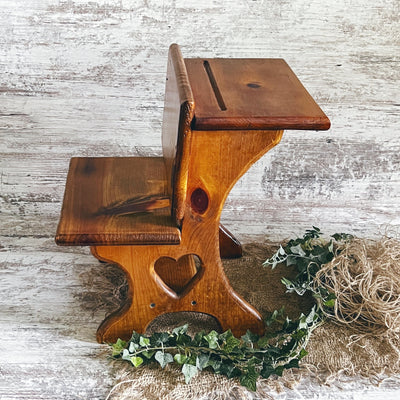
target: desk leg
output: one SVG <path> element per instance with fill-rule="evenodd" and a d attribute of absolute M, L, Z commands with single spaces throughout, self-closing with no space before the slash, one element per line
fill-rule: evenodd
<path fill-rule="evenodd" d="M 194 245 L 191 253 L 185 244 L 176 246 L 98 246 L 93 249 L 93 253 L 98 259 L 118 264 L 126 274 L 129 288 L 127 301 L 121 308 L 106 318 L 99 327 L 97 333 L 97 342 L 114 342 L 119 338 L 126 340 L 130 338 L 133 330 L 143 334 L 151 321 L 163 314 L 189 311 L 207 314 L 216 318 L 223 330 L 231 329 L 236 336 L 240 336 L 246 333 L 247 329 L 259 334 L 263 334 L 264 326 L 261 316 L 255 309 L 236 294 L 231 287 L 224 274 L 222 264 L 219 257 L 219 247 L 217 241 L 215 246 L 210 248 L 206 245 Z M 197 252 L 202 264 L 199 271 L 185 286 L 184 290 L 178 294 L 166 285 L 164 281 L 155 272 L 154 265 L 156 261 L 166 257 L 178 261 L 193 253 Z M 190 261 L 186 264 L 190 267 Z"/>
<path fill-rule="evenodd" d="M 242 255 L 242 247 L 240 243 L 227 228 L 220 224 L 219 229 L 219 238 L 220 254 L 221 258 L 227 259 L 240 258 Z"/>
<path fill-rule="evenodd" d="M 216 132 L 196 131 L 192 138 L 192 153 L 197 155 L 189 164 L 187 205 L 182 226 L 182 242 L 178 245 L 116 246 L 97 246 L 93 252 L 98 259 L 116 263 L 126 272 L 129 285 L 128 299 L 125 305 L 106 319 L 98 329 L 97 338 L 99 342 L 115 342 L 118 338 L 129 339 L 133 330 L 142 333 L 153 319 L 160 315 L 173 312 L 193 311 L 212 315 L 218 320 L 223 330 L 231 329 L 235 336 L 243 335 L 248 329 L 262 335 L 264 327 L 260 314 L 234 291 L 225 276 L 220 256 L 220 236 L 226 244 L 221 247 L 222 251 L 231 256 L 238 249 L 238 245 L 230 234 L 220 230 L 220 217 L 226 197 L 236 182 L 256 160 L 278 143 L 282 135 L 283 131 L 243 131 L 239 132 L 221 131 Z M 194 263 L 182 261 L 196 255 L 201 261 L 200 270 L 187 281 L 186 277 L 191 275 Z M 158 275 L 155 268 L 158 261 L 162 264 L 163 276 Z"/>

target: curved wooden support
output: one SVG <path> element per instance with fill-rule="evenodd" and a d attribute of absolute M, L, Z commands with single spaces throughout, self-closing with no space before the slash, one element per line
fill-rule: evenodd
<path fill-rule="evenodd" d="M 163 314 L 180 311 L 192 311 L 204 313 L 214 316 L 220 324 L 223 331 L 231 328 L 235 335 L 243 335 L 247 329 L 262 334 L 264 327 L 260 314 L 237 295 L 230 286 L 226 279 L 220 262 L 215 263 L 216 255 L 207 254 L 199 255 L 202 261 L 201 274 L 192 282 L 188 282 L 188 288 L 179 296 L 174 290 L 170 289 L 154 270 L 154 263 L 159 259 L 166 256 L 178 260 L 184 255 L 185 249 L 181 246 L 176 247 L 164 246 L 102 246 L 96 248 L 96 257 L 118 264 L 127 274 L 130 287 L 128 301 L 123 307 L 105 319 L 97 331 L 97 339 L 100 343 L 105 342 L 114 342 L 119 338 L 126 340 L 130 338 L 133 330 L 143 333 L 152 320 Z"/>
<path fill-rule="evenodd" d="M 117 263 L 127 274 L 130 287 L 129 298 L 125 305 L 106 319 L 98 329 L 97 338 L 99 342 L 113 342 L 119 338 L 128 340 L 133 330 L 143 333 L 152 320 L 158 316 L 167 313 L 185 311 L 195 311 L 215 316 L 223 330 L 231 329 L 235 335 L 240 336 L 249 329 L 256 333 L 263 334 L 264 328 L 261 315 L 232 289 L 224 273 L 220 257 L 220 216 L 225 199 L 235 183 L 252 164 L 267 151 L 279 142 L 283 131 L 262 132 L 258 131 L 229 132 L 223 131 L 217 133 L 196 131 L 192 139 L 192 150 L 196 155 L 189 167 L 188 193 L 182 227 L 182 239 L 179 245 L 95 246 L 94 255 L 99 259 Z M 190 256 L 197 256 L 201 262 L 200 267 L 196 267 Z M 225 151 L 228 143 L 235 153 L 235 157 Z M 213 168 L 207 162 L 213 159 Z"/>

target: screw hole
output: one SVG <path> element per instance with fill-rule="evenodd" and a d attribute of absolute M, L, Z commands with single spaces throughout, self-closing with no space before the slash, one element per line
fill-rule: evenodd
<path fill-rule="evenodd" d="M 248 83 L 247 86 L 254 89 L 260 88 L 261 86 L 260 84 L 255 82 L 250 82 L 252 83 Z"/>
<path fill-rule="evenodd" d="M 194 306 L 198 303 L 197 302 L 193 300 L 191 303 L 192 306 Z"/>
<path fill-rule="evenodd" d="M 150 308 L 155 308 L 156 304 L 155 306 L 155 303 L 151 303 L 150 306 Z"/>

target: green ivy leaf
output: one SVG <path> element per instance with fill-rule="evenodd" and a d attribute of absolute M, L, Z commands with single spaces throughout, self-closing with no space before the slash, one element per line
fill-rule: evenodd
<path fill-rule="evenodd" d="M 202 353 L 196 357 L 196 366 L 200 371 L 207 367 L 209 363 L 210 358 L 210 354 L 206 354 Z"/>
<path fill-rule="evenodd" d="M 249 367 L 245 374 L 240 377 L 240 383 L 247 388 L 252 391 L 256 391 L 256 382 L 259 375 L 256 370 L 255 367 L 251 366 L 252 367 Z"/>
<path fill-rule="evenodd" d="M 315 319 L 316 315 L 316 310 L 314 305 L 311 310 L 309 314 L 307 315 L 305 320 L 307 324 L 311 324 Z"/>
<path fill-rule="evenodd" d="M 130 361 L 131 354 L 129 353 L 128 349 L 124 349 L 122 353 L 122 359 L 125 360 Z"/>
<path fill-rule="evenodd" d="M 174 360 L 180 365 L 184 364 L 188 359 L 189 358 L 185 355 L 183 354 L 179 354 L 179 353 L 174 356 Z"/>
<path fill-rule="evenodd" d="M 213 349 L 217 349 L 219 347 L 218 340 L 218 336 L 219 336 L 217 332 L 213 330 L 208 335 L 204 336 L 204 338 L 207 342 L 209 346 L 209 348 Z"/>
<path fill-rule="evenodd" d="M 331 300 L 328 300 L 323 303 L 324 305 L 325 306 L 329 308 L 333 308 L 335 305 L 335 301 L 337 300 L 333 299 L 329 299 Z"/>
<path fill-rule="evenodd" d="M 278 255 L 285 256 L 286 254 L 286 253 L 282 246 L 280 246 L 278 251 Z"/>
<path fill-rule="evenodd" d="M 133 342 L 130 342 L 129 347 L 128 346 L 129 353 L 133 353 L 140 348 L 140 345 Z"/>
<path fill-rule="evenodd" d="M 337 241 L 348 241 L 354 238 L 354 236 L 350 234 L 344 233 L 335 233 L 335 234 L 331 236 Z"/>
<path fill-rule="evenodd" d="M 323 301 L 324 306 L 328 307 L 329 308 L 333 308 L 335 305 L 336 300 L 336 296 L 334 293 L 330 293 L 326 291 L 328 294 L 325 293 L 324 297 L 323 295 L 324 303 Z"/>
<path fill-rule="evenodd" d="M 234 336 L 231 330 L 230 329 L 218 335 L 219 340 L 223 342 L 224 342 L 230 337 Z"/>
<path fill-rule="evenodd" d="M 203 339 L 206 334 L 204 331 L 200 331 L 202 332 L 197 332 L 194 337 L 192 341 L 192 344 L 195 346 L 202 346 L 200 345 L 204 342 Z"/>
<path fill-rule="evenodd" d="M 183 346 L 191 344 L 192 340 L 192 338 L 188 335 L 184 333 L 183 334 L 179 334 L 176 339 L 177 346 L 178 345 L 179 345 Z"/>
<path fill-rule="evenodd" d="M 224 353 L 229 354 L 231 353 L 240 346 L 241 342 L 240 340 L 236 338 L 232 335 L 233 336 L 229 336 L 225 341 L 222 348 L 223 348 Z"/>
<path fill-rule="evenodd" d="M 282 354 L 282 350 L 280 347 L 276 346 L 271 346 L 266 349 L 266 352 L 264 356 L 265 359 L 269 359 L 271 360 L 278 359 Z"/>
<path fill-rule="evenodd" d="M 265 363 L 263 363 L 263 367 L 260 373 L 261 377 L 265 378 L 266 379 L 270 377 L 271 375 L 275 374 L 275 370 L 273 366 L 269 364 Z"/>
<path fill-rule="evenodd" d="M 197 370 L 196 366 L 189 364 L 184 364 L 182 368 L 182 372 L 184 375 L 186 384 L 190 383 L 191 379 L 198 373 L 198 368 Z"/>
<path fill-rule="evenodd" d="M 295 359 L 293 359 L 288 363 L 284 365 L 285 370 L 286 369 L 295 368 L 299 368 L 299 361 L 296 357 Z"/>
<path fill-rule="evenodd" d="M 139 367 L 144 362 L 143 358 L 142 358 L 138 356 L 133 356 L 129 358 L 131 359 L 130 360 L 133 366 L 135 367 Z"/>
<path fill-rule="evenodd" d="M 259 335 L 253 333 L 249 330 L 247 330 L 246 334 L 241 337 L 244 342 L 250 344 L 257 343 L 260 337 L 259 336 Z M 271 318 L 275 320 L 278 313 L 278 311 L 275 310 Z"/>
<path fill-rule="evenodd" d="M 273 335 L 266 335 L 262 337 L 261 337 L 257 343 L 258 347 L 263 348 L 268 348 L 269 346 L 270 340 L 271 342 L 271 336 Z"/>
<path fill-rule="evenodd" d="M 304 348 L 302 349 L 301 349 L 299 353 L 298 358 L 300 360 L 309 354 L 308 353 Z"/>
<path fill-rule="evenodd" d="M 127 344 L 126 342 L 120 339 L 118 339 L 116 343 L 112 345 L 112 357 L 119 356 L 121 353 L 125 348 Z"/>
<path fill-rule="evenodd" d="M 138 333 L 134 331 L 133 332 L 131 338 L 129 341 L 129 342 L 133 342 L 134 343 L 139 344 L 139 342 L 141 335 Z"/>
<path fill-rule="evenodd" d="M 185 324 L 185 325 L 177 327 L 173 329 L 172 334 L 178 336 L 182 334 L 186 334 L 188 329 L 188 324 Z"/>
<path fill-rule="evenodd" d="M 155 360 L 158 361 L 162 369 L 163 368 L 169 363 L 172 363 L 174 360 L 172 355 L 171 354 L 160 351 L 157 351 L 155 354 Z"/>
<path fill-rule="evenodd" d="M 142 351 L 144 352 L 140 353 L 148 359 L 150 359 L 154 356 L 155 352 L 154 349 L 153 351 Z"/>
<path fill-rule="evenodd" d="M 282 309 L 276 310 L 274 310 L 272 314 L 269 317 L 265 318 L 264 323 L 265 321 L 266 326 L 271 326 L 274 322 L 278 322 L 278 318 L 279 318 L 283 317 L 285 310 L 284 306 L 280 308 Z"/>
<path fill-rule="evenodd" d="M 227 378 L 232 379 L 230 378 L 241 376 L 242 374 L 239 368 L 235 367 L 234 363 L 233 362 L 229 363 L 230 362 L 226 362 L 222 364 L 219 372 L 223 375 L 225 375 Z"/>
<path fill-rule="evenodd" d="M 302 257 L 306 256 L 306 254 L 302 247 L 301 248 L 301 244 L 297 244 L 296 246 L 291 246 L 290 249 L 291 253 L 299 256 Z"/>
<path fill-rule="evenodd" d="M 170 338 L 170 335 L 166 332 L 155 332 L 150 338 L 150 343 L 152 347 L 160 347 L 168 342 Z"/>
<path fill-rule="evenodd" d="M 215 354 L 212 358 L 211 356 L 208 362 L 208 366 L 209 366 L 213 369 L 215 373 L 219 374 L 221 369 L 222 363 L 222 361 L 220 357 L 216 355 Z"/>
<path fill-rule="evenodd" d="M 263 264 L 264 265 L 271 265 L 271 268 L 275 270 L 276 266 L 282 263 L 287 259 L 287 255 L 285 251 L 282 246 L 280 246 L 277 252 L 270 258 L 266 260 Z"/>
<path fill-rule="evenodd" d="M 142 336 L 141 336 L 139 340 L 139 342 L 140 346 L 145 347 L 151 346 L 150 345 L 150 339 L 146 337 Z"/>
<path fill-rule="evenodd" d="M 281 281 L 286 287 L 288 291 L 292 291 L 294 287 L 294 285 L 292 281 L 284 277 L 281 280 Z"/>

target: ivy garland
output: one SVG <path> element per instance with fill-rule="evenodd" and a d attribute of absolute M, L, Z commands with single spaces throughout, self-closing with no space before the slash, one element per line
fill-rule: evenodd
<path fill-rule="evenodd" d="M 146 336 L 133 331 L 131 339 L 127 342 L 120 339 L 112 346 L 112 356 L 129 362 L 135 367 L 155 362 L 159 363 L 162 368 L 171 363 L 179 364 L 187 384 L 199 371 L 207 370 L 224 375 L 229 378 L 239 378 L 240 384 L 255 392 L 258 377 L 267 378 L 273 375 L 281 376 L 285 369 L 298 368 L 300 360 L 307 355 L 306 347 L 313 330 L 323 323 L 326 318 L 322 308 L 332 308 L 335 303 L 335 296 L 322 287 L 314 287 L 313 279 L 322 265 L 331 261 L 335 255 L 335 251 L 340 243 L 352 239 L 350 234 L 334 234 L 328 241 L 322 239 L 320 229 L 314 227 L 307 231 L 302 238 L 292 239 L 285 246 L 280 246 L 276 253 L 262 264 L 274 268 L 279 264 L 296 267 L 297 273 L 295 279 L 291 280 L 283 277 L 282 282 L 286 287 L 288 292 L 296 292 L 299 296 L 310 292 L 318 301 L 307 315 L 302 314 L 298 319 L 292 320 L 284 315 L 284 308 L 274 311 L 265 321 L 267 326 L 278 323 L 279 329 L 261 337 L 249 331 L 240 338 L 236 338 L 230 330 L 220 334 L 215 331 L 198 333 L 193 337 L 187 334 L 188 325 L 177 327 L 171 332 L 161 332 Z"/>

